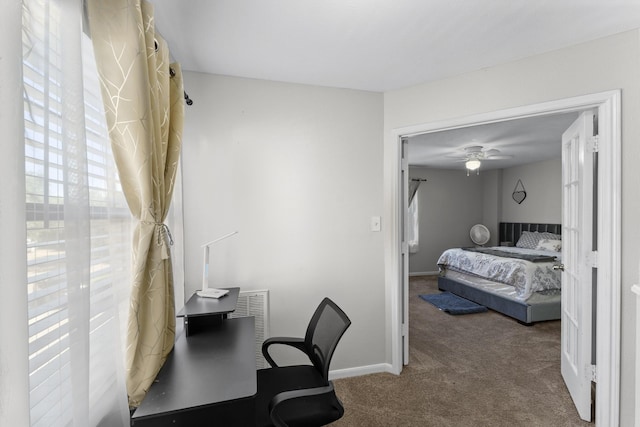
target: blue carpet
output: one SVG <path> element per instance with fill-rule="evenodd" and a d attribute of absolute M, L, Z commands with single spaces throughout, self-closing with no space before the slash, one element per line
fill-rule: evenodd
<path fill-rule="evenodd" d="M 477 313 L 488 311 L 487 307 L 478 304 L 458 296 L 449 292 L 443 292 L 438 294 L 433 294 L 419 295 L 419 297 L 435 306 L 441 310 L 453 315 Z"/>

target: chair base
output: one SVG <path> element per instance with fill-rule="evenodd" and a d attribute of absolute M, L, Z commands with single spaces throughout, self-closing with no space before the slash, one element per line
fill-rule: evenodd
<path fill-rule="evenodd" d="M 257 385 L 258 393 L 256 397 L 256 427 L 270 427 L 274 425 L 269 414 L 269 405 L 274 396 L 282 392 L 326 386 L 327 383 L 313 366 L 309 365 L 279 367 L 257 370 Z M 306 427 L 323 426 L 341 418 L 344 413 L 344 408 L 335 393 L 319 396 L 305 397 L 284 402 L 278 406 L 278 413 L 289 427 Z"/>

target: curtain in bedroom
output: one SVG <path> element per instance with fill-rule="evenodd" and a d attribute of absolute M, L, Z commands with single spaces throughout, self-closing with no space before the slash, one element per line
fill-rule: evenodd
<path fill-rule="evenodd" d="M 417 194 L 412 200 L 409 206 L 408 213 L 408 235 L 407 239 L 409 251 L 411 253 L 415 253 L 419 251 L 419 229 L 418 198 Z"/>
<path fill-rule="evenodd" d="M 408 234 L 407 239 L 409 251 L 411 253 L 415 253 L 419 251 L 419 217 L 418 206 L 419 204 L 417 191 L 421 183 L 420 180 L 411 179 L 409 183 L 409 197 L 408 220 Z"/>
<path fill-rule="evenodd" d="M 170 64 L 167 44 L 154 29 L 153 5 L 143 0 L 88 0 L 88 9 L 90 29 L 100 76 L 109 132 L 116 162 L 129 208 L 137 221 L 133 241 L 133 274 L 127 343 L 127 387 L 130 406 L 137 408 L 173 346 L 175 334 L 175 313 L 171 255 L 169 248 L 173 237 L 164 222 L 171 203 L 179 161 L 184 109 L 182 75 L 178 64 Z"/>
<path fill-rule="evenodd" d="M 421 181 L 413 179 L 411 179 L 409 183 L 409 204 L 410 206 L 412 202 L 417 193 L 419 187 L 421 183 Z"/>

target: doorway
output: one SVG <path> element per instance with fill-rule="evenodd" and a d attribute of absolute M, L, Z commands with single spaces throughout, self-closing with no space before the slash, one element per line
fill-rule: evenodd
<path fill-rule="evenodd" d="M 385 158 L 385 172 L 387 179 L 393 181 L 387 187 L 386 201 L 392 227 L 385 246 L 387 265 L 387 288 L 389 292 L 389 312 L 391 316 L 392 372 L 399 374 L 402 370 L 404 333 L 409 327 L 404 319 L 407 308 L 403 302 L 408 291 L 408 271 L 403 268 L 404 245 L 402 241 L 403 211 L 400 207 L 402 198 L 402 170 L 406 163 L 402 161 L 402 139 L 413 135 L 511 120 L 572 111 L 580 111 L 592 108 L 597 109 L 599 118 L 599 173 L 597 185 L 601 196 L 597 202 L 598 259 L 597 282 L 603 285 L 598 288 L 596 300 L 598 316 L 595 327 L 597 340 L 600 344 L 596 350 L 597 367 L 596 412 L 596 425 L 617 425 L 619 418 L 619 379 L 620 261 L 620 202 L 617 196 L 620 192 L 620 94 L 618 90 L 590 95 L 582 96 L 446 121 L 426 124 L 393 130 L 393 145 L 385 152 L 393 154 L 394 158 Z"/>

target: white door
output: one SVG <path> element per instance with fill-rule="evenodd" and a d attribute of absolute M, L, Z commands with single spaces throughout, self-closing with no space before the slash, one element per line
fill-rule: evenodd
<path fill-rule="evenodd" d="M 409 177 L 408 152 L 409 146 L 408 139 L 403 138 L 401 146 L 401 179 L 402 193 L 401 214 L 400 213 L 401 221 L 401 256 L 402 260 L 401 265 L 402 295 L 402 324 L 403 356 L 403 365 L 409 364 L 409 336 L 408 332 L 409 318 L 409 262 L 408 239 L 409 235 L 408 231 L 409 191 Z"/>
<path fill-rule="evenodd" d="M 583 420 L 591 421 L 591 388 L 592 308 L 592 277 L 595 264 L 593 246 L 593 174 L 594 139 L 593 134 L 593 112 L 582 113 L 563 135 L 562 140 L 563 209 L 562 234 L 562 262 L 564 269 L 562 273 L 561 362 L 561 372 L 579 414 Z"/>

